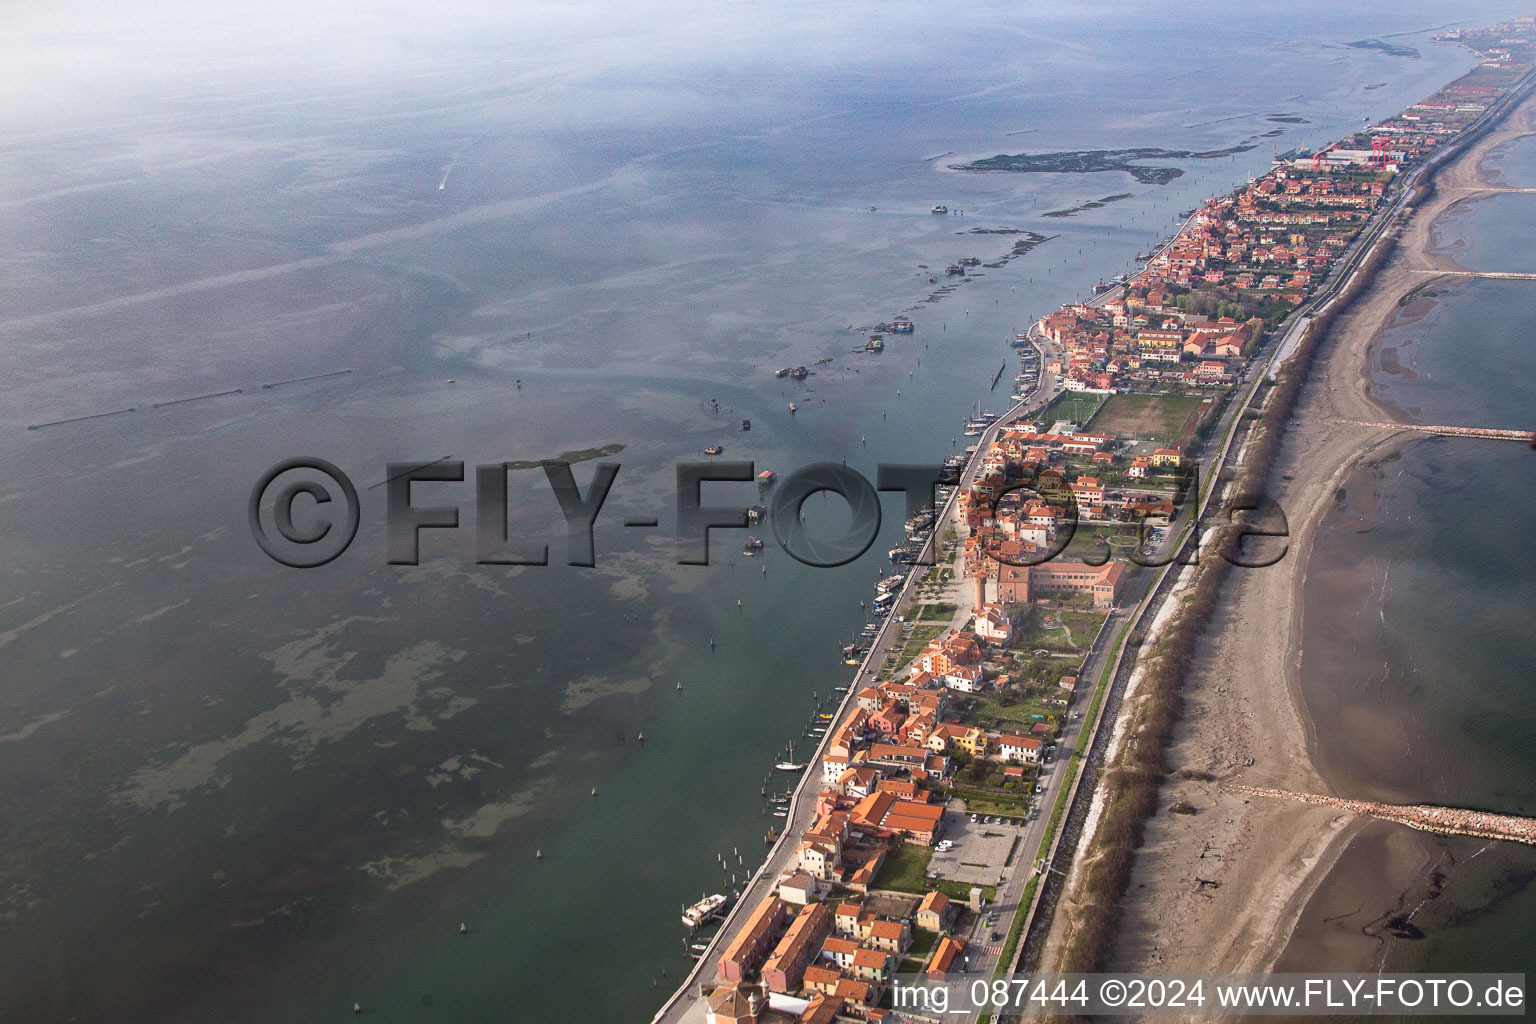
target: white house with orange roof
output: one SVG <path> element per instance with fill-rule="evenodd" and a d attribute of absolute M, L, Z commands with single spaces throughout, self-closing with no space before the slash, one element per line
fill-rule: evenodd
<path fill-rule="evenodd" d="M 1014 763 L 1038 763 L 1044 743 L 1039 737 L 1025 736 L 1014 734 L 1000 734 L 993 742 L 993 747 L 1002 761 Z"/>
<path fill-rule="evenodd" d="M 992 642 L 1005 644 L 1009 642 L 1012 636 L 1012 621 L 1001 604 L 985 604 L 983 609 L 975 615 L 973 630 L 978 638 Z"/>

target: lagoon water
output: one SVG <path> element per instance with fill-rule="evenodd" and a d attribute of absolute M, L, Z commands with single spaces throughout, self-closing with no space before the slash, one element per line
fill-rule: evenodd
<path fill-rule="evenodd" d="M 1426 802 L 1536 816 L 1536 695 L 1530 666 L 1536 659 L 1530 612 L 1536 603 L 1536 528 L 1529 513 L 1535 463 L 1529 446 L 1510 442 L 1433 438 L 1413 441 L 1348 480 L 1308 566 L 1307 640 L 1300 667 L 1311 713 L 1318 722 L 1331 779 L 1346 780 L 1346 795 L 1410 803 Z M 1528 328 L 1536 314 L 1536 290 L 1529 281 L 1437 279 L 1385 329 L 1373 356 L 1373 393 L 1417 422 L 1530 429 L 1536 414 L 1536 354 Z M 1529 970 L 1536 958 L 1529 922 L 1536 913 L 1536 851 L 1515 844 L 1439 837 L 1423 841 L 1433 871 L 1387 914 L 1403 914 L 1421 935 L 1383 945 L 1384 963 L 1398 970 Z M 1527 235 L 1536 219 L 1536 196 L 1505 194 L 1456 206 L 1437 224 L 1437 242 L 1465 267 L 1491 271 L 1528 269 Z M 1489 158 L 1484 167 L 1515 188 L 1536 185 L 1536 147 L 1524 138 Z M 1371 872 L 1372 847 L 1341 860 L 1340 875 Z M 1366 920 L 1383 908 L 1366 903 L 1355 910 L 1368 934 L 1381 934 L 1381 922 Z"/>
<path fill-rule="evenodd" d="M 808 569 L 775 550 L 745 558 L 737 534 L 717 534 L 711 567 L 678 566 L 673 468 L 711 444 L 780 473 L 821 460 L 860 468 L 947 456 L 973 405 L 1003 406 L 987 386 L 1016 327 L 1129 266 L 1186 208 L 1267 166 L 1271 149 L 1325 141 L 1419 99 L 1469 65 L 1465 52 L 1427 37 L 1450 20 L 1437 5 L 1075 5 L 1067 10 L 984 2 L 955 11 L 915 5 L 702 5 L 626 13 L 601 5 L 317 24 L 166 13 L 108 22 L 39 15 L 15 32 L 0 158 L 1 531 L 8 555 L 0 614 L 0 1019 L 348 1020 L 354 1000 L 380 1021 L 589 1020 L 642 1021 L 687 968 L 679 907 L 730 883 L 716 859 L 760 856 L 771 764 L 833 687 L 848 682 L 837 649 L 856 629 L 904 515 L 894 494 L 872 551 L 840 570 Z M 512 473 L 513 530 L 551 542 L 549 567 L 475 565 L 471 483 L 418 485 L 416 504 L 458 504 L 465 530 L 424 533 L 419 567 L 386 565 L 383 483 L 390 461 L 534 459 L 611 443 L 625 444 L 590 569 L 565 566 L 564 525 L 538 470 Z M 246 496 L 264 469 L 289 455 L 320 455 L 351 474 L 364 498 L 357 543 L 323 569 L 288 570 L 262 557 L 246 529 Z M 1199 151 L 1253 144 L 1237 157 L 1179 162 L 1187 173 L 1165 187 L 1122 175 L 967 175 L 945 165 L 1001 152 L 1133 147 Z M 1051 240 L 932 303 L 928 276 L 964 254 L 997 260 L 1019 236 L 977 232 L 1035 230 Z M 849 329 L 906 311 L 919 326 L 868 356 Z M 846 512 L 818 497 L 807 507 L 811 528 L 836 530 Z M 1419 48 L 1414 59 L 1345 45 L 1377 35 Z M 1122 192 L 1132 197 L 1070 218 L 1042 215 Z M 718 484 L 706 502 L 750 503 L 752 487 Z M 134 413 L 31 430 L 27 426 L 132 407 Z M 774 368 L 813 366 L 805 385 L 775 379 Z M 155 403 L 237 388 L 241 393 L 156 409 Z M 344 375 L 265 389 L 260 385 L 346 368 Z M 1475 23 L 1519 12 L 1490 4 Z"/>

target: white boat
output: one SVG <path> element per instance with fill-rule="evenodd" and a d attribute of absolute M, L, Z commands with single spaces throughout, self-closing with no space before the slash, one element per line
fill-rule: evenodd
<path fill-rule="evenodd" d="M 795 763 L 786 761 L 774 764 L 775 769 L 783 771 L 796 772 L 801 771 L 807 766 L 802 763 Z"/>
<path fill-rule="evenodd" d="M 725 906 L 728 898 L 722 894 L 712 894 L 686 909 L 683 914 L 681 920 L 688 928 L 696 928 L 715 916 L 721 908 Z"/>

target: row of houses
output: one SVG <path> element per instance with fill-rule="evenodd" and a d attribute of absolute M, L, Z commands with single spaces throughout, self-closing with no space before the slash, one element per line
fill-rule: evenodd
<path fill-rule="evenodd" d="M 801 995 L 854 1017 L 877 1020 L 877 1007 L 898 968 L 913 946 L 914 927 L 941 934 L 950 927 L 958 911 L 946 894 L 936 891 L 926 894 L 910 916 L 888 917 L 857 897 L 836 903 L 809 902 L 799 906 L 777 895 L 761 900 L 724 954 L 717 971 L 720 981 L 737 990 L 759 987 L 764 994 Z M 964 949 L 964 943 L 946 936 L 937 947 L 926 972 L 935 980 L 944 980 L 955 968 L 954 954 Z M 740 1007 L 717 991 L 711 1003 Z"/>
<path fill-rule="evenodd" d="M 1046 334 L 1061 345 L 1064 355 L 1047 363 L 1048 371 L 1061 375 L 1066 390 L 1105 392 L 1134 389 L 1137 385 L 1181 381 L 1197 387 L 1205 382 L 1219 366 L 1227 376 L 1259 339 L 1265 324 L 1257 316 L 1241 322 L 1227 316 L 1212 320 L 1170 305 L 1172 296 L 1162 291 L 1138 292 L 1134 283 L 1128 296 L 1098 305 L 1072 304 L 1040 321 Z M 1288 278 L 1286 288 L 1295 283 Z"/>
<path fill-rule="evenodd" d="M 1096 306 L 1074 303 L 1043 319 L 1038 326 L 1065 350 L 1064 360 L 1049 369 L 1063 374 L 1068 389 L 1111 391 L 1177 379 L 1197 388 L 1229 383 L 1262 334 L 1265 322 L 1259 316 L 1210 318 L 1202 312 L 1213 304 L 1196 298 L 1203 290 L 1224 301 L 1277 310 L 1300 303 L 1324 277 L 1386 195 L 1388 181 L 1404 167 L 1424 158 L 1478 117 L 1502 90 L 1491 85 L 1457 82 L 1428 99 L 1330 146 L 1276 154 L 1270 171 L 1196 209 L 1179 235 L 1149 261 L 1119 299 Z M 1521 70 L 1531 65 L 1536 48 L 1519 26 L 1510 36 L 1475 36 L 1478 42 L 1500 41 L 1479 54 L 1485 66 Z"/>

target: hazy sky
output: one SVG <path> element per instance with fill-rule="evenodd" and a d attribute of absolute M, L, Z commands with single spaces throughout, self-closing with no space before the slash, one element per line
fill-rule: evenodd
<path fill-rule="evenodd" d="M 290 1 L 211 3 L 188 0 L 127 4 L 101 1 L 45 3 L 30 0 L 5 5 L 0 34 L 0 115 L 13 124 L 67 117 L 116 115 L 151 96 L 217 83 L 220 89 L 283 88 L 326 77 L 391 79 L 440 73 L 463 61 L 500 60 L 515 74 L 535 70 L 551 85 L 599 78 L 618 69 L 651 68 L 659 77 L 686 76 L 730 88 L 729 69 L 745 64 L 897 71 L 905 60 L 943 61 L 945 32 L 996 20 L 999 46 L 1034 43 L 1037 54 L 1059 59 L 1075 50 L 1092 54 L 1100 42 L 1072 31 L 1074 23 L 1098 20 L 1100 8 L 1123 9 L 1126 20 L 1178 19 L 1189 3 L 1142 0 L 1135 2 L 973 3 L 957 8 L 905 0 L 870 2 L 667 0 L 659 2 L 421 2 L 315 4 Z M 1450 22 L 1479 23 L 1519 9 L 1507 3 L 1409 3 L 1424 12 L 1424 29 Z M 1231 3 L 1233 37 L 1265 32 L 1273 13 L 1266 2 Z M 1370 23 L 1373 10 L 1404 5 L 1377 0 L 1336 11 L 1338 20 Z M 1321 37 L 1334 27 L 1332 19 L 1316 26 Z M 901 32 L 881 31 L 883 25 L 904 25 Z"/>

